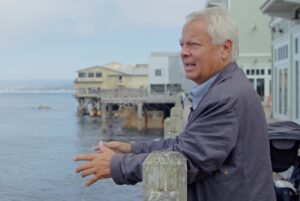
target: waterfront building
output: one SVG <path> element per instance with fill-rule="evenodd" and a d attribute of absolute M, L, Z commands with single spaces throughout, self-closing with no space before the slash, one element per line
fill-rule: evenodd
<path fill-rule="evenodd" d="M 182 91 L 189 92 L 193 85 L 196 85 L 191 81 L 186 79 L 185 76 L 183 66 L 179 52 L 152 52 L 149 59 L 149 93 L 153 95 L 162 94 L 166 94 L 171 95 L 176 94 Z"/>
<path fill-rule="evenodd" d="M 300 0 L 266 0 L 261 6 L 260 8 L 263 13 L 272 17 L 269 24 L 270 30 L 269 30 L 272 36 L 272 44 L 270 48 L 272 51 L 272 81 L 273 79 L 272 88 L 272 110 L 273 118 L 280 120 L 291 120 L 300 123 L 300 79 L 300 66 L 299 68 L 300 59 Z"/>
<path fill-rule="evenodd" d="M 253 85 L 263 102 L 268 103 L 270 99 L 271 89 L 271 53 L 270 49 L 271 39 L 271 35 L 268 27 L 269 17 L 262 14 L 259 8 L 261 4 L 261 0 L 252 0 L 247 2 L 239 0 L 208 0 L 207 7 L 219 6 L 224 8 L 228 10 L 233 17 L 237 23 L 239 30 L 239 57 L 237 61 L 238 65 L 243 69 L 249 80 Z"/>
<path fill-rule="evenodd" d="M 142 89 L 147 90 L 149 85 L 148 72 L 148 65 L 144 64 L 126 65 L 114 62 L 103 66 L 96 66 L 83 69 L 78 71 L 78 75 L 75 81 L 74 86 L 76 91 L 75 96 L 78 97 L 100 97 L 103 90 L 109 90 L 122 88 L 123 89 Z"/>

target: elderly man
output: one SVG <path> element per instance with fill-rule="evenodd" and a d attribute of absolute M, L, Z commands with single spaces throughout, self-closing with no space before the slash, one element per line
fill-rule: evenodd
<path fill-rule="evenodd" d="M 186 78 L 194 81 L 197 85 L 192 91 L 192 111 L 189 116 L 187 124 L 183 132 L 176 137 L 156 142 L 147 142 L 131 144 L 119 142 L 109 142 L 99 146 L 100 151 L 94 153 L 76 156 L 74 160 L 84 160 L 88 162 L 78 168 L 76 172 L 82 172 L 82 176 L 93 175 L 86 185 L 90 185 L 100 179 L 111 177 L 118 184 L 133 184 L 142 181 L 142 163 L 149 153 L 156 150 L 167 150 L 180 152 L 187 159 L 188 193 L 188 201 L 276 201 L 272 181 L 272 174 L 265 118 L 260 100 L 250 83 L 245 76 L 242 70 L 238 68 L 235 62 L 238 56 L 238 31 L 237 27 L 227 12 L 220 8 L 210 8 L 205 10 L 190 14 L 182 30 L 182 36 L 180 41 L 181 49 L 181 56 L 184 66 Z"/>

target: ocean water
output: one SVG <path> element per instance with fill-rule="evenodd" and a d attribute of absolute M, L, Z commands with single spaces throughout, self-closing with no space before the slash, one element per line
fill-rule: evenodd
<path fill-rule="evenodd" d="M 75 169 L 82 163 L 72 161 L 72 157 L 75 155 L 92 151 L 98 141 L 120 140 L 129 142 L 134 141 L 152 140 L 161 138 L 162 134 L 161 131 L 148 131 L 145 133 L 139 133 L 133 130 L 121 129 L 117 121 L 107 129 L 102 129 L 100 119 L 88 117 L 76 117 L 76 111 L 77 103 L 74 97 L 70 94 L 48 94 L 50 93 L 38 94 L 33 93 L 23 94 L 0 94 L 0 201 L 104 201 L 136 201 L 143 200 L 143 191 L 142 184 L 132 185 L 116 185 L 111 178 L 99 181 L 89 187 L 85 187 L 84 183 L 88 180 L 75 173 Z M 37 109 L 41 104 L 50 107 L 50 109 Z"/>

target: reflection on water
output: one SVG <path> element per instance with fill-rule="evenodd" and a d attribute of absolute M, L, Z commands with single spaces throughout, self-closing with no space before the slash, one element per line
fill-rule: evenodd
<path fill-rule="evenodd" d="M 143 200 L 143 192 L 141 184 L 133 186 L 121 186 L 117 185 L 110 179 L 99 181 L 88 188 L 83 185 L 88 178 L 82 178 L 74 172 L 75 168 L 81 163 L 72 161 L 72 157 L 80 153 L 91 152 L 99 140 L 105 141 L 118 140 L 129 142 L 144 140 L 153 140 L 161 137 L 163 131 L 159 130 L 149 130 L 143 133 L 139 133 L 134 130 L 120 128 L 119 124 L 115 119 L 111 127 L 104 129 L 101 128 L 101 123 L 99 118 L 82 117 L 76 117 L 76 110 L 77 104 L 75 99 L 69 94 L 0 94 L 0 181 L 0 201 L 80 201 L 99 200 L 103 201 L 122 200 L 128 201 Z M 32 109 L 39 105 L 46 105 L 52 109 L 46 110 L 40 110 Z"/>

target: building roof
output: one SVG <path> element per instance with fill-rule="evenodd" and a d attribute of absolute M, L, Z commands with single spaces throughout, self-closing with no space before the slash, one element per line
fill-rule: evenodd
<path fill-rule="evenodd" d="M 132 75 L 148 75 L 148 65 L 146 64 L 142 64 L 130 65 L 122 64 L 117 62 L 113 62 L 102 66 L 95 66 L 82 69 L 76 72 L 79 72 L 93 70 L 97 70 L 104 69 L 112 71 L 119 74 Z"/>
<path fill-rule="evenodd" d="M 115 70 L 116 71 L 121 72 L 132 75 L 147 75 L 148 73 L 148 65 L 146 64 L 137 64 L 133 65 L 123 64 L 115 62 L 111 62 L 113 63 L 106 64 L 105 67 L 109 69 Z"/>
<path fill-rule="evenodd" d="M 295 18 L 297 14 L 298 15 L 299 15 L 299 11 L 297 11 L 300 6 L 300 0 L 266 0 L 260 8 L 261 9 L 263 13 L 267 14 L 273 17 L 279 17 L 291 20 Z"/>

